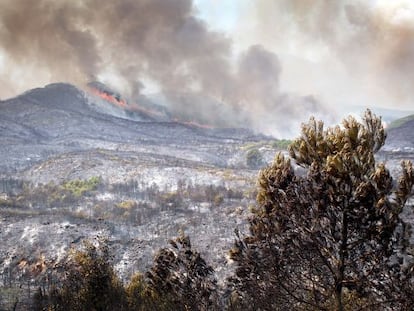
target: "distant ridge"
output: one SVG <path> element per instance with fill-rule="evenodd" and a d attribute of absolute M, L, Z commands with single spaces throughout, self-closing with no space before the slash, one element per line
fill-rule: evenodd
<path fill-rule="evenodd" d="M 388 135 L 386 143 L 386 147 L 391 147 L 403 151 L 414 152 L 414 114 L 411 115 L 407 116 L 396 120 L 391 123 L 390 124 L 387 129 L 387 133 Z"/>
<path fill-rule="evenodd" d="M 414 114 L 414 110 L 400 109 L 394 109 L 371 106 L 368 106 L 352 105 L 350 106 L 345 108 L 341 111 L 345 117 L 351 111 L 355 113 L 355 114 L 359 116 L 363 115 L 367 108 L 371 110 L 372 112 L 378 116 L 381 116 L 382 120 L 389 124 L 398 119 L 403 118 L 409 115 Z"/>
<path fill-rule="evenodd" d="M 388 127 L 389 129 L 396 128 L 403 126 L 404 126 L 404 124 L 410 121 L 414 120 L 414 114 L 413 114 L 402 118 L 395 120 L 388 125 Z"/>

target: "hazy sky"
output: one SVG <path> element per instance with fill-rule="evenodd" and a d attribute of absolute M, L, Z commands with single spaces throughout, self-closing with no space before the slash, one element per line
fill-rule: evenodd
<path fill-rule="evenodd" d="M 172 108 L 189 116 L 201 115 L 206 122 L 221 124 L 228 120 L 229 126 L 247 126 L 276 135 L 294 135 L 302 122 L 312 115 L 334 122 L 345 112 L 352 112 L 353 106 L 377 106 L 414 111 L 414 1 L 408 0 L 156 0 L 36 0 L 0 0 L 0 99 L 14 96 L 28 89 L 54 82 L 69 82 L 82 87 L 88 81 L 97 79 L 132 97 L 157 91 L 166 93 Z M 192 96 L 183 98 L 182 93 Z"/>
<path fill-rule="evenodd" d="M 200 11 L 199 16 L 218 29 L 225 31 L 232 38 L 236 51 L 253 44 L 261 44 L 267 49 L 277 54 L 282 64 L 281 85 L 284 91 L 305 94 L 312 94 L 329 104 L 349 106 L 356 105 L 382 106 L 391 108 L 414 109 L 414 1 L 408 0 L 275 0 L 195 0 Z"/>

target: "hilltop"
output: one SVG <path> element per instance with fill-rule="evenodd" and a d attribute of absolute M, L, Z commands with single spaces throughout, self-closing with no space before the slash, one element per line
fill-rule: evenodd
<path fill-rule="evenodd" d="M 220 269 L 229 269 L 224 256 L 232 243 L 235 227 L 245 227 L 249 204 L 254 203 L 256 179 L 259 167 L 251 167 L 245 160 L 250 150 L 258 151 L 258 164 L 270 162 L 279 147 L 275 139 L 241 128 L 215 128 L 166 119 L 167 112 L 159 120 L 147 110 L 131 110 L 69 84 L 58 83 L 28 91 L 17 97 L 0 102 L 0 144 L 5 147 L 0 149 L 0 225 L 3 229 L 0 233 L 1 241 L 8 241 L 0 246 L 0 273 L 8 270 L 19 283 L 23 261 L 27 267 L 36 266 L 43 257 L 55 265 L 64 259 L 68 250 L 82 245 L 82 241 L 102 236 L 109 239 L 115 258 L 116 266 L 122 277 L 128 278 L 135 270 L 143 270 L 151 262 L 154 252 L 183 230 L 193 237 L 194 245 L 209 252 L 209 260 Z M 122 97 L 107 90 L 107 94 L 118 100 Z M 35 284 L 44 271 L 32 278 Z"/>
<path fill-rule="evenodd" d="M 118 150 L 158 154 L 215 165 L 225 166 L 230 165 L 232 160 L 228 154 L 221 155 L 226 149 L 218 146 L 226 145 L 230 147 L 234 145 L 270 139 L 262 135 L 256 135 L 251 131 L 243 129 L 229 129 L 203 128 L 182 123 L 153 120 L 149 116 L 142 113 L 132 112 L 113 105 L 105 100 L 87 93 L 67 84 L 53 84 L 45 87 L 29 91 L 17 97 L 0 103 L 0 119 L 1 143 L 8 147 L 0 150 L 0 158 L 8 160 L 0 164 L 0 173 L 30 168 L 33 163 L 38 163 L 53 156 L 67 153 L 101 149 L 110 150 Z"/>
<path fill-rule="evenodd" d="M 414 115 L 411 115 L 395 120 L 389 125 L 387 129 L 388 137 L 387 141 L 386 148 L 396 151 L 406 152 L 410 153 L 414 152 Z"/>

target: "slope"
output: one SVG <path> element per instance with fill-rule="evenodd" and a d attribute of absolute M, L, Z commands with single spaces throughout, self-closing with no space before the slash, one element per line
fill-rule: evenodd
<path fill-rule="evenodd" d="M 398 119 L 391 123 L 387 130 L 388 135 L 386 147 L 389 148 L 398 150 L 402 151 L 413 152 L 414 150 L 414 115 L 410 115 L 403 118 Z"/>
<path fill-rule="evenodd" d="M 120 150 L 151 153 L 171 156 L 221 166 L 227 166 L 227 158 L 219 156 L 222 145 L 230 146 L 251 141 L 258 141 L 266 138 L 243 129 L 207 129 L 176 122 L 158 122 L 143 114 L 132 114 L 97 97 L 82 91 L 71 85 L 59 83 L 29 91 L 15 98 L 0 103 L 0 144 L 5 147 L 0 150 L 0 159 L 6 159 L 0 163 L 0 173 L 19 171 L 30 168 L 34 163 L 38 163 L 54 156 L 72 152 L 101 149 L 110 150 Z"/>

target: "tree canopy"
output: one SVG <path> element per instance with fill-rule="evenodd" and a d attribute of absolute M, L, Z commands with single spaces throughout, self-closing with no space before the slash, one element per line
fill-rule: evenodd
<path fill-rule="evenodd" d="M 214 270 L 206 262 L 197 251 L 193 250 L 191 246 L 190 238 L 182 232 L 179 237 L 170 241 L 171 247 L 162 249 L 157 254 L 154 260 L 154 264 L 147 273 L 149 288 L 153 290 L 154 294 L 159 297 L 165 310 L 218 310 L 217 282 L 214 275 Z"/>
<path fill-rule="evenodd" d="M 126 310 L 126 301 L 124 288 L 122 283 L 115 274 L 108 246 L 105 241 L 101 241 L 100 246 L 96 246 L 89 242 L 85 243 L 84 250 L 78 250 L 73 252 L 65 268 L 66 276 L 61 285 L 61 286 L 52 291 L 49 298 L 49 309 L 62 311 L 71 310 L 94 310 L 98 311 L 113 310 Z"/>
<path fill-rule="evenodd" d="M 409 227 L 400 216 L 413 189 L 414 173 L 411 162 L 402 162 L 400 177 L 395 182 L 384 163 L 376 163 L 375 154 L 384 144 L 386 136 L 381 119 L 367 111 L 361 123 L 352 117 L 345 119 L 340 126 L 324 129 L 323 122 L 311 118 L 308 124 L 303 124 L 301 136 L 292 142 L 289 148 L 290 158 L 279 153 L 270 166 L 262 170 L 258 182 L 257 206 L 250 221 L 250 234 L 238 238 L 230 255 L 237 264 L 236 276 L 231 280 L 237 302 L 249 308 L 254 301 L 256 310 L 291 308 L 328 310 L 393 308 L 402 309 L 412 307 L 413 301 L 401 293 L 412 290 L 413 259 L 410 254 Z M 306 172 L 299 174 L 291 164 L 291 159 Z"/>

